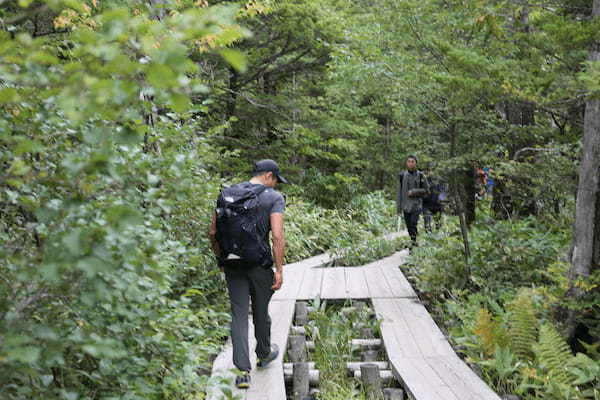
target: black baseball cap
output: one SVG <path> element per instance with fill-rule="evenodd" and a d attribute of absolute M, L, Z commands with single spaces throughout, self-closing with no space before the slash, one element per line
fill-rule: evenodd
<path fill-rule="evenodd" d="M 254 165 L 252 173 L 261 172 L 273 172 L 279 182 L 284 183 L 288 183 L 287 179 L 284 178 L 280 173 L 278 165 L 276 162 L 270 159 L 262 159 L 264 160 L 257 161 Z"/>

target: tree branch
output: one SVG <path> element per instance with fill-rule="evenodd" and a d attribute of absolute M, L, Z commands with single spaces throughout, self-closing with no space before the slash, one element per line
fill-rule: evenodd
<path fill-rule="evenodd" d="M 531 151 L 535 152 L 537 151 L 546 152 L 561 152 L 561 149 L 557 148 L 542 148 L 526 147 L 519 150 L 514 154 L 513 159 L 513 160 L 517 160 L 521 152 L 522 153 L 527 151 Z"/>

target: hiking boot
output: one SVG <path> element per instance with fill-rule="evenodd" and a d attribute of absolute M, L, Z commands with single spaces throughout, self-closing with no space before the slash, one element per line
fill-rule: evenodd
<path fill-rule="evenodd" d="M 258 367 L 265 368 L 267 365 L 278 357 L 279 351 L 278 347 L 276 344 L 272 344 L 271 348 L 271 352 L 267 357 L 263 358 L 259 358 L 257 364 Z"/>
<path fill-rule="evenodd" d="M 237 376 L 235 380 L 235 384 L 237 388 L 242 389 L 248 389 L 250 385 L 250 381 L 251 381 L 250 375 L 247 371 L 243 371 L 242 374 Z"/>

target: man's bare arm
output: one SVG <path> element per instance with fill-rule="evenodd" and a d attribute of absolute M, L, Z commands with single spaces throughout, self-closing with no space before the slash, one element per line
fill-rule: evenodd
<path fill-rule="evenodd" d="M 272 239 L 273 256 L 276 269 L 274 283 L 272 287 L 273 290 L 278 290 L 281 286 L 283 282 L 283 268 L 285 253 L 284 221 L 283 213 L 274 213 L 270 215 L 270 219 Z"/>

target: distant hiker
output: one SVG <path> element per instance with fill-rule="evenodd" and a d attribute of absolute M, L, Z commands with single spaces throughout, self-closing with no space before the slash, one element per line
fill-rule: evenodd
<path fill-rule="evenodd" d="M 483 170 L 485 172 L 486 176 L 486 191 L 488 194 L 492 194 L 493 190 L 494 182 L 495 184 L 493 177 L 492 178 L 493 169 L 490 167 L 484 167 Z"/>
<path fill-rule="evenodd" d="M 425 230 L 430 233 L 432 232 L 431 223 L 432 217 L 434 220 L 436 229 L 441 229 L 442 214 L 444 211 L 443 201 L 447 198 L 447 189 L 445 185 L 432 177 L 428 171 L 426 177 L 429 188 L 429 193 L 423 199 L 423 209 Z"/>
<path fill-rule="evenodd" d="M 475 197 L 479 200 L 483 199 L 486 193 L 487 183 L 487 175 L 483 168 L 482 169 L 477 162 L 474 169 L 475 181 L 476 190 Z"/>
<path fill-rule="evenodd" d="M 276 161 L 267 159 L 255 162 L 250 181 L 240 183 L 223 189 L 217 201 L 217 206 L 210 225 L 209 236 L 213 251 L 226 278 L 232 314 L 231 335 L 233 350 L 233 363 L 241 372 L 235 381 L 237 388 L 248 388 L 250 384 L 250 372 L 252 368 L 249 360 L 248 325 L 249 297 L 252 301 L 252 312 L 256 341 L 257 367 L 264 367 L 277 358 L 279 351 L 276 345 L 271 343 L 271 320 L 268 313 L 268 306 L 273 293 L 280 288 L 283 282 L 283 269 L 285 244 L 284 231 L 284 217 L 285 201 L 283 196 L 274 189 L 278 183 L 288 183 L 280 173 Z M 271 231 L 272 251 L 268 240 Z M 275 262 L 275 271 L 271 268 Z"/>
<path fill-rule="evenodd" d="M 422 211 L 422 198 L 428 194 L 429 189 L 427 181 L 423 173 L 417 169 L 417 158 L 412 155 L 407 158 L 406 163 L 407 170 L 399 173 L 398 178 L 399 181 L 397 193 L 397 214 L 403 213 L 408 232 L 411 238 L 413 245 L 416 245 L 418 231 L 417 230 L 419 215 Z"/>

